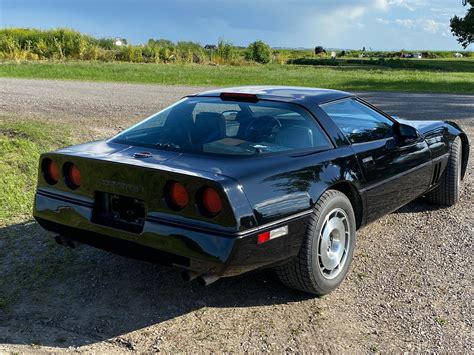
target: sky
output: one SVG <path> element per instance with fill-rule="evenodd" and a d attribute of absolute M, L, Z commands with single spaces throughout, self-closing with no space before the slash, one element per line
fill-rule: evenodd
<path fill-rule="evenodd" d="M 151 38 L 165 38 L 173 41 L 188 40 L 206 44 L 216 43 L 220 37 L 242 47 L 258 39 L 265 41 L 273 47 L 310 48 L 320 45 L 326 48 L 388 50 L 459 50 L 463 49 L 449 31 L 449 20 L 454 14 L 464 16 L 468 8 L 462 6 L 462 0 L 167 0 L 0 0 L 0 27 L 47 28 L 67 27 L 98 37 L 122 37 L 134 44 L 144 43 Z"/>

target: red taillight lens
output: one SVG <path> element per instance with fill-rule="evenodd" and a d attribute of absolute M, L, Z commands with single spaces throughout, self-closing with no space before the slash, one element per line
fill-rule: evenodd
<path fill-rule="evenodd" d="M 213 188 L 207 187 L 202 190 L 201 195 L 201 204 L 205 214 L 213 216 L 217 215 L 222 209 L 222 203 L 220 198 L 217 192 Z"/>
<path fill-rule="evenodd" d="M 43 175 L 48 184 L 54 185 L 55 184 L 59 181 L 60 175 L 60 171 L 58 166 L 55 162 L 48 158 L 44 159 L 42 165 Z"/>
<path fill-rule="evenodd" d="M 80 171 L 77 167 L 77 166 L 71 163 L 66 163 L 64 168 L 66 180 L 67 185 L 72 189 L 76 189 L 80 187 L 81 183 L 81 175 Z"/>
<path fill-rule="evenodd" d="M 177 182 L 169 182 L 168 185 L 166 194 L 168 203 L 173 209 L 182 209 L 188 205 L 189 201 L 188 193 L 185 187 L 181 184 Z"/>
<path fill-rule="evenodd" d="M 260 244 L 265 242 L 269 240 L 270 240 L 270 232 L 268 231 L 266 232 L 265 232 L 258 234 L 257 240 L 257 244 Z"/>

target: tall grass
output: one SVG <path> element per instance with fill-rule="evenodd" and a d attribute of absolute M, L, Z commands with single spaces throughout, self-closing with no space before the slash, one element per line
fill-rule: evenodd
<path fill-rule="evenodd" d="M 167 40 L 155 40 L 151 39 L 144 45 L 125 45 L 117 46 L 112 39 L 103 38 L 97 39 L 73 30 L 62 28 L 49 30 L 25 29 L 0 29 L 0 59 L 7 60 L 82 60 L 117 61 L 141 63 L 202 63 L 207 61 L 222 64 L 228 64 L 238 61 L 241 57 L 233 45 L 221 39 L 216 49 L 207 50 L 198 43 L 187 41 L 183 41 L 175 43 Z"/>

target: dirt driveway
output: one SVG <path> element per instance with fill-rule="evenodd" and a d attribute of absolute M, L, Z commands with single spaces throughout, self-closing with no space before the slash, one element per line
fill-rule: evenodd
<path fill-rule="evenodd" d="M 119 257 L 85 246 L 73 250 L 60 247 L 32 219 L 0 228 L 0 317 L 0 351 L 81 351 L 88 352 L 133 350 L 138 351 L 296 351 L 372 352 L 387 351 L 473 352 L 473 300 L 474 170 L 471 162 L 463 187 L 461 202 L 456 207 L 437 209 L 419 200 L 359 231 L 355 257 L 348 278 L 337 291 L 323 298 L 314 298 L 282 287 L 269 270 L 218 281 L 207 288 L 182 281 L 178 272 L 171 269 Z M 74 122 L 80 140 L 107 136 L 183 96 L 201 88 L 0 79 L 0 119 L 48 120 Z M 414 119 L 453 119 L 464 127 L 474 143 L 474 100 L 473 96 L 382 93 L 365 93 L 360 95 L 392 114 Z"/>

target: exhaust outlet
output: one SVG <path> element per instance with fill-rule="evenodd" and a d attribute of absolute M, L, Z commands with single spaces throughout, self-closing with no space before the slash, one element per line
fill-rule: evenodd
<path fill-rule="evenodd" d="M 183 280 L 188 281 L 188 282 L 193 280 L 199 277 L 201 274 L 195 272 L 189 271 L 183 271 L 181 274 Z"/>
<path fill-rule="evenodd" d="M 219 279 L 220 279 L 220 277 L 216 275 L 205 275 L 207 274 L 197 277 L 197 281 L 200 285 L 205 286 L 207 286 L 213 283 Z"/>

